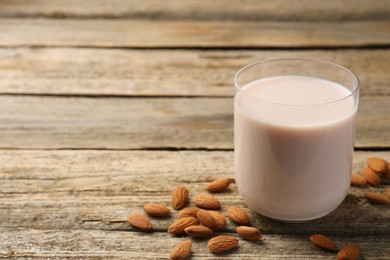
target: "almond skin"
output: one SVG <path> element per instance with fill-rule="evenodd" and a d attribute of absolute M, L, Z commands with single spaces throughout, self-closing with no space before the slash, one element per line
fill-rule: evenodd
<path fill-rule="evenodd" d="M 229 180 L 229 178 L 220 178 L 215 180 L 210 183 L 205 187 L 206 189 L 207 190 L 211 192 L 219 192 L 223 191 L 227 189 L 230 183 Z"/>
<path fill-rule="evenodd" d="M 383 175 L 386 179 L 390 180 L 390 163 L 387 167 L 388 169 L 387 170 Z"/>
<path fill-rule="evenodd" d="M 204 194 L 199 194 L 194 197 L 194 202 L 196 206 L 201 208 L 208 209 L 218 209 L 222 206 L 221 205 L 218 199 L 213 196 L 209 194 L 203 193 Z"/>
<path fill-rule="evenodd" d="M 190 226 L 197 225 L 199 224 L 199 220 L 197 218 L 193 217 L 185 217 L 177 220 L 169 226 L 168 231 L 168 233 L 176 235 L 183 234 L 185 233 L 185 228 L 189 227 Z"/>
<path fill-rule="evenodd" d="M 190 255 L 191 254 L 191 250 L 192 244 L 190 240 L 186 240 L 179 243 L 171 250 L 170 255 L 170 259 L 175 260 L 183 260 L 187 259 Z"/>
<path fill-rule="evenodd" d="M 337 250 L 337 246 L 336 245 L 332 240 L 325 236 L 320 234 L 314 234 L 309 237 L 309 238 L 314 245 L 322 249 L 330 251 L 335 251 Z"/>
<path fill-rule="evenodd" d="M 241 237 L 244 239 L 252 241 L 256 241 L 261 239 L 261 234 L 259 230 L 257 228 L 245 226 L 240 226 L 236 228 L 236 231 L 239 235 Z"/>
<path fill-rule="evenodd" d="M 383 173 L 387 172 L 387 166 L 389 163 L 385 160 L 380 158 L 374 157 L 370 158 L 367 158 L 366 162 L 367 162 L 368 167 L 374 171 L 374 172 L 379 173 Z"/>
<path fill-rule="evenodd" d="M 366 178 L 363 176 L 355 172 L 356 173 L 352 173 L 351 178 L 351 185 L 354 186 L 358 187 L 362 187 L 366 186 L 367 182 Z"/>
<path fill-rule="evenodd" d="M 211 229 L 205 226 L 201 226 L 197 225 L 199 226 L 192 226 L 185 228 L 185 233 L 189 236 L 195 238 L 202 238 L 212 236 L 214 233 Z"/>
<path fill-rule="evenodd" d="M 210 214 L 210 211 L 202 210 L 202 209 L 197 212 L 197 218 L 200 222 L 201 223 L 205 226 L 210 228 L 210 229 L 214 230 L 218 227 L 217 226 L 216 220 L 212 214 Z"/>
<path fill-rule="evenodd" d="M 148 231 L 152 230 L 152 225 L 149 219 L 145 216 L 139 213 L 133 213 L 129 215 L 128 216 L 128 222 L 133 226 L 142 230 Z"/>
<path fill-rule="evenodd" d="M 170 213 L 170 209 L 164 205 L 160 204 L 152 203 L 148 203 L 144 205 L 144 211 L 149 215 L 155 217 L 164 217 L 169 215 Z"/>
<path fill-rule="evenodd" d="M 180 186 L 175 189 L 172 194 L 172 200 L 171 198 L 172 206 L 173 208 L 178 210 L 183 208 L 187 205 L 188 201 L 189 192 L 187 188 Z"/>
<path fill-rule="evenodd" d="M 361 252 L 360 248 L 356 245 L 351 244 L 343 248 L 338 252 L 337 257 L 338 260 L 354 260 L 358 258 L 361 253 Z"/>
<path fill-rule="evenodd" d="M 240 225 L 248 225 L 249 223 L 249 218 L 247 214 L 240 208 L 236 206 L 229 206 L 227 209 L 227 214 L 230 219 L 236 223 Z"/>
<path fill-rule="evenodd" d="M 210 252 L 215 253 L 219 253 L 227 251 L 236 247 L 238 243 L 238 239 L 234 237 L 230 236 L 223 235 L 212 238 L 208 242 L 208 248 Z"/>
<path fill-rule="evenodd" d="M 214 229 L 212 230 L 217 231 L 218 231 L 224 228 L 226 225 L 227 224 L 226 219 L 222 214 L 216 211 L 209 211 L 209 212 L 212 216 L 214 219 L 216 224 Z"/>
<path fill-rule="evenodd" d="M 362 172 L 368 183 L 372 186 L 379 186 L 380 184 L 380 177 L 373 171 L 369 168 L 364 168 L 363 167 Z"/>
<path fill-rule="evenodd" d="M 366 192 L 365 191 L 364 196 L 369 202 L 376 204 L 390 204 L 390 198 L 378 192 Z"/>
<path fill-rule="evenodd" d="M 176 217 L 177 219 L 185 217 L 196 217 L 196 215 L 199 210 L 199 208 L 192 207 L 188 207 L 186 208 L 185 208 L 179 211 Z"/>

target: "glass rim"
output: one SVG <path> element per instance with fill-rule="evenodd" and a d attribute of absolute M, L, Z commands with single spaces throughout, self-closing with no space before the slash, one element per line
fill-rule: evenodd
<path fill-rule="evenodd" d="M 234 81 L 235 89 L 239 92 L 255 100 L 263 102 L 280 106 L 303 107 L 311 107 L 315 106 L 328 105 L 340 102 L 349 98 L 353 96 L 360 91 L 360 81 L 356 74 L 349 69 L 345 67 L 334 62 L 329 61 L 320 59 L 312 58 L 280 58 L 278 59 L 267 59 L 253 62 L 245 66 L 238 71 L 234 77 Z M 258 98 L 246 92 L 239 87 L 238 81 L 241 74 L 250 68 L 261 64 L 275 62 L 280 62 L 282 61 L 300 61 L 315 62 L 319 62 L 325 64 L 331 65 L 340 69 L 341 69 L 351 75 L 355 79 L 354 85 L 355 89 L 351 93 L 344 97 L 333 101 L 322 103 L 311 104 L 307 105 L 303 104 L 288 104 L 273 102 Z M 284 76 L 290 75 L 289 73 Z M 338 84 L 340 83 L 335 82 Z"/>

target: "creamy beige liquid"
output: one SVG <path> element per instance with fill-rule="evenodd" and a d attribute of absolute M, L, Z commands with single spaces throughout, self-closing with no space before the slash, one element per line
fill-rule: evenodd
<path fill-rule="evenodd" d="M 266 78 L 249 83 L 236 93 L 235 100 L 235 175 L 240 194 L 253 209 L 266 216 L 277 219 L 289 221 L 300 221 L 317 218 L 325 215 L 332 211 L 342 202 L 346 195 L 349 187 L 354 143 L 354 132 L 355 116 L 357 107 L 349 89 L 330 81 L 309 77 L 292 75 Z"/>

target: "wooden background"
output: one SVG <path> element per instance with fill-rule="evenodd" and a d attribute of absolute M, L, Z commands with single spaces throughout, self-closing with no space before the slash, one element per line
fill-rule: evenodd
<path fill-rule="evenodd" d="M 185 237 L 171 237 L 166 231 L 173 218 L 152 221 L 156 231 L 150 234 L 136 232 L 126 221 L 128 214 L 135 211 L 142 212 L 143 203 L 154 202 L 169 204 L 171 191 L 175 185 L 187 185 L 191 195 L 202 191 L 206 182 L 222 176 L 233 177 L 233 78 L 236 71 L 253 60 L 286 57 L 314 57 L 336 62 L 353 70 L 361 78 L 361 90 L 354 161 L 354 170 L 361 168 L 367 156 L 377 156 L 390 160 L 390 1 L 378 0 L 309 1 L 287 0 L 212 0 L 112 0 L 0 0 L 0 258 L 51 259 L 166 259 L 171 248 Z M 239 242 L 239 249 L 230 254 L 218 256 L 208 253 L 205 240 L 194 241 L 192 259 L 335 259 L 334 254 L 322 251 L 309 244 L 308 235 L 317 231 L 331 236 L 340 246 L 355 242 L 362 247 L 365 259 L 390 259 L 390 207 L 370 205 L 362 197 L 364 190 L 353 188 L 341 206 L 327 217 L 301 224 L 278 223 L 257 214 L 245 206 L 233 184 L 229 192 L 216 195 L 223 202 L 223 211 L 230 204 L 242 206 L 250 213 L 252 223 L 264 233 L 262 243 Z M 230 223 L 224 233 L 234 234 L 234 225 Z M 377 190 L 386 190 L 390 185 L 382 184 Z"/>

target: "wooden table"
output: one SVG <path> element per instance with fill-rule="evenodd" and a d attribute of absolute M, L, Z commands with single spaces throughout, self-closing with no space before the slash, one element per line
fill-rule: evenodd
<path fill-rule="evenodd" d="M 271 0 L 267 1 L 145 0 L 84 0 L 0 0 L 0 258 L 53 259 L 166 259 L 172 246 L 187 238 L 171 236 L 165 232 L 175 217 L 151 220 L 155 228 L 153 233 L 138 232 L 127 224 L 127 215 L 132 212 L 141 212 L 144 202 L 170 203 L 171 190 L 178 185 L 188 186 L 191 196 L 202 191 L 206 182 L 222 176 L 233 177 L 233 76 L 238 69 L 254 60 L 284 57 L 312 57 L 334 61 L 349 68 L 358 74 L 361 80 L 361 91 L 354 157 L 354 171 L 363 168 L 366 157 L 377 156 L 390 160 L 390 1 L 325 1 Z M 256 214 L 243 203 L 234 184 L 227 193 L 215 195 L 223 202 L 223 211 L 231 204 L 242 206 L 250 215 L 252 224 L 263 232 L 263 243 L 252 243 L 240 240 L 238 250 L 222 256 L 211 255 L 206 248 L 207 239 L 193 241 L 192 259 L 335 259 L 335 254 L 316 249 L 307 239 L 311 233 L 323 233 L 332 237 L 339 246 L 355 243 L 361 246 L 365 259 L 390 259 L 390 207 L 368 204 L 362 195 L 367 190 L 386 190 L 390 185 L 383 184 L 378 188 L 350 188 L 350 194 L 338 209 L 324 218 L 300 224 L 279 223 Z M 230 221 L 223 233 L 234 235 L 234 226 Z"/>

